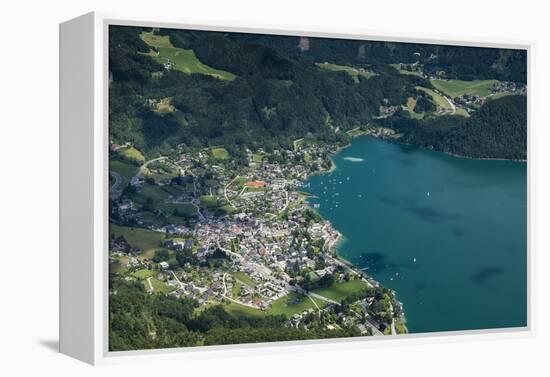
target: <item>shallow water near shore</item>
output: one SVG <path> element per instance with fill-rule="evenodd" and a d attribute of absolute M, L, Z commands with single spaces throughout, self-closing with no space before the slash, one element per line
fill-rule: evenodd
<path fill-rule="evenodd" d="M 334 157 L 336 168 L 331 173 L 309 177 L 307 191 L 316 196 L 308 199 L 310 205 L 319 204 L 318 212 L 345 236 L 339 247 L 340 255 L 386 286 L 396 290 L 398 299 L 403 302 L 410 333 L 527 326 L 527 166 L 525 162 L 464 159 L 416 147 L 396 144 L 362 135 Z"/>

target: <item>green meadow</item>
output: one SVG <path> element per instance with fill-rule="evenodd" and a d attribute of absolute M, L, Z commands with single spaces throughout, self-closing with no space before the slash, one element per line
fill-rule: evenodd
<path fill-rule="evenodd" d="M 375 73 L 367 70 L 355 68 L 350 66 L 341 65 L 329 63 L 316 63 L 320 68 L 332 71 L 342 71 L 347 73 L 354 78 L 355 82 L 359 82 L 358 76 L 361 76 L 367 79 L 377 75 Z"/>
<path fill-rule="evenodd" d="M 171 43 L 169 36 L 162 36 L 156 35 L 151 32 L 142 32 L 140 35 L 141 39 L 150 46 L 156 49 L 156 52 L 146 54 L 154 59 L 161 64 L 170 64 L 176 70 L 189 74 L 202 74 L 211 76 L 223 80 L 233 80 L 236 76 L 229 72 L 215 69 L 204 64 L 198 59 L 193 51 L 175 47 Z"/>
<path fill-rule="evenodd" d="M 338 283 L 326 288 L 322 288 L 313 290 L 312 292 L 324 297 L 331 299 L 335 301 L 339 302 L 345 298 L 352 293 L 360 291 L 368 287 L 368 285 L 362 280 L 356 279 L 346 282 L 342 283 Z"/>
<path fill-rule="evenodd" d="M 121 175 L 124 181 L 122 187 L 127 186 L 130 180 L 138 171 L 138 167 L 132 164 L 117 160 L 109 160 L 109 170 L 115 172 Z"/>
<path fill-rule="evenodd" d="M 488 96 L 491 92 L 490 90 L 498 80 L 475 80 L 471 81 L 455 80 L 438 80 L 434 79 L 430 80 L 433 86 L 443 93 L 452 98 L 455 98 L 465 94 L 483 96 Z"/>
<path fill-rule="evenodd" d="M 321 309 L 327 305 L 326 302 L 320 300 L 314 299 L 313 300 L 306 296 L 305 296 L 292 292 L 283 297 L 274 301 L 271 308 L 265 311 L 238 304 L 233 302 L 225 305 L 224 307 L 230 314 L 237 315 L 259 316 L 276 315 L 284 315 L 288 318 L 295 314 L 312 309 L 316 310 L 317 308 L 315 304 Z"/>
<path fill-rule="evenodd" d="M 225 148 L 219 147 L 218 148 L 214 148 L 211 150 L 212 156 L 216 159 L 221 160 L 225 160 L 229 158 L 230 156 L 228 152 Z"/>
<path fill-rule="evenodd" d="M 433 90 L 428 88 L 420 87 L 416 87 L 416 89 L 423 91 L 431 96 L 433 100 L 438 108 L 447 109 L 452 109 L 452 108 L 448 101 L 442 96 Z"/>
<path fill-rule="evenodd" d="M 141 163 L 145 161 L 145 158 L 141 152 L 137 149 L 133 147 L 123 147 L 118 150 L 118 153 L 124 157 L 130 160 L 133 160 Z"/>
<path fill-rule="evenodd" d="M 246 273 L 238 271 L 239 272 L 236 272 L 232 273 L 233 277 L 252 288 L 256 286 L 256 284 Z"/>
<path fill-rule="evenodd" d="M 109 233 L 116 237 L 123 236 L 130 245 L 134 247 L 138 247 L 141 251 L 143 257 L 149 257 L 153 255 L 155 250 L 161 248 L 161 244 L 164 239 L 164 234 L 162 233 L 140 228 L 135 228 L 119 226 L 111 223 L 109 226 Z"/>

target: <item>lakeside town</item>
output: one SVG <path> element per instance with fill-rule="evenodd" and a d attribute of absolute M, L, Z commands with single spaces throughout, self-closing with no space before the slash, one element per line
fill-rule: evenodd
<path fill-rule="evenodd" d="M 288 318 L 288 326 L 306 328 L 319 320 L 328 329 L 352 328 L 362 335 L 398 334 L 407 332 L 402 304 L 396 300 L 395 293 L 336 256 L 341 235 L 307 203 L 308 194 L 304 183 L 310 175 L 329 171 L 333 168 L 331 158 L 343 145 L 327 143 L 322 145 L 304 138 L 295 140 L 291 149 L 247 151 L 237 162 L 223 146 L 190 151 L 177 149 L 170 155 L 147 160 L 130 142 L 123 145 L 111 143 L 111 265 L 116 277 L 141 283 L 148 293 L 195 300 L 201 309 L 220 304 L 229 312 L 248 315 L 283 314 Z M 401 74 L 410 74 L 429 79 L 435 88 L 416 88 L 431 98 L 436 105 L 431 116 L 456 115 L 468 116 L 489 100 L 513 94 L 526 95 L 526 85 L 501 81 L 457 82 L 446 80 L 444 71 L 431 76 L 424 73 L 421 64 L 395 65 Z M 402 135 L 391 128 L 368 124 L 345 132 L 350 138 L 365 135 L 391 140 L 399 139 Z M 380 106 L 378 119 L 391 117 L 398 111 L 406 111 L 414 118 L 425 117 L 424 113 L 418 113 L 415 100 L 405 106 Z M 173 110 L 169 100 L 148 99 L 145 104 L 154 111 Z M 452 91 L 455 85 L 461 86 L 459 95 L 452 96 Z M 334 64 L 329 69 L 341 69 Z M 365 69 L 356 74 L 368 74 Z"/>
<path fill-rule="evenodd" d="M 304 190 L 303 183 L 309 175 L 325 172 L 332 168 L 330 157 L 339 147 L 335 145 L 322 146 L 297 139 L 292 150 L 247 152 L 246 164 L 237 164 L 222 147 L 205 149 L 197 153 L 184 153 L 145 161 L 134 146 L 110 144 L 112 157 L 110 253 L 111 270 L 118 278 L 141 282 L 148 293 L 196 300 L 200 309 L 221 303 L 230 312 L 252 315 L 283 314 L 288 318 L 287 326 L 307 328 L 313 322 L 321 321 L 327 329 L 352 328 L 364 335 L 398 334 L 407 332 L 403 310 L 394 293 L 338 257 L 337 252 L 340 234 L 307 203 L 308 194 Z M 382 129 L 367 128 L 355 131 L 354 136 L 370 132 L 375 136 L 387 136 Z"/>

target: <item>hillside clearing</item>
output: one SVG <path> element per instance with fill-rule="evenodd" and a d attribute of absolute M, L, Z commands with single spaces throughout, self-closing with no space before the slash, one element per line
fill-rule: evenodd
<path fill-rule="evenodd" d="M 142 254 L 141 257 L 146 257 L 153 254 L 155 250 L 161 248 L 161 244 L 164 238 L 164 234 L 162 233 L 140 228 L 135 228 L 119 226 L 111 223 L 109 226 L 109 234 L 116 237 L 123 236 L 130 246 L 136 247 L 140 249 Z"/>
<path fill-rule="evenodd" d="M 213 148 L 211 151 L 213 157 L 219 160 L 224 160 L 229 158 L 230 156 L 228 152 L 225 148 L 219 147 L 217 148 Z"/>
<path fill-rule="evenodd" d="M 448 101 L 441 95 L 437 93 L 433 90 L 428 88 L 422 87 L 416 87 L 416 89 L 423 91 L 431 96 L 437 107 L 446 110 L 452 110 L 452 108 Z"/>
<path fill-rule="evenodd" d="M 461 96 L 465 94 L 481 96 L 483 97 L 488 96 L 491 92 L 491 88 L 499 81 L 495 80 L 475 80 L 471 81 L 457 80 L 442 80 L 432 79 L 431 82 L 433 86 L 443 93 L 453 98 Z"/>
<path fill-rule="evenodd" d="M 118 153 L 125 158 L 136 161 L 141 163 L 145 161 L 145 158 L 141 152 L 137 149 L 133 147 L 123 147 L 118 150 Z"/>
<path fill-rule="evenodd" d="M 357 77 L 361 76 L 367 79 L 377 75 L 376 73 L 366 70 L 363 68 L 356 68 L 349 66 L 335 64 L 329 63 L 316 63 L 320 68 L 332 71 L 343 71 L 347 73 L 354 78 L 354 81 L 358 83 L 359 81 Z"/>
<path fill-rule="evenodd" d="M 189 74 L 195 74 L 193 73 L 208 75 L 223 80 L 231 80 L 235 79 L 236 75 L 222 70 L 218 70 L 204 64 L 197 58 L 193 50 L 188 50 L 180 48 L 174 47 L 171 42 L 169 36 L 161 36 L 153 34 L 153 32 L 143 32 L 139 35 L 143 41 L 156 50 L 156 53 L 149 53 L 144 55 L 149 56 L 159 63 L 165 66 L 166 69 L 174 69 Z"/>

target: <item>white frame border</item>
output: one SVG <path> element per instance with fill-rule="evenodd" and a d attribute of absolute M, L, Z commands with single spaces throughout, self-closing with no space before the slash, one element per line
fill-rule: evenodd
<path fill-rule="evenodd" d="M 532 101 L 535 45 L 534 41 L 458 36 L 434 34 L 381 32 L 363 29 L 277 24 L 262 25 L 252 22 L 207 21 L 187 18 L 153 17 L 111 13 L 93 12 L 94 24 L 94 147 L 94 283 L 94 339 L 90 340 L 94 345 L 94 364 L 132 363 L 156 361 L 198 359 L 218 357 L 250 356 L 319 351 L 396 346 L 408 346 L 425 344 L 534 337 L 536 333 L 534 303 L 535 292 L 534 245 L 534 210 L 533 201 L 536 196 L 533 180 L 535 169 L 535 151 Z M 115 352 L 108 352 L 108 217 L 108 125 L 108 25 L 138 26 L 281 35 L 418 43 L 438 44 L 480 47 L 527 49 L 528 85 L 528 152 L 527 269 L 527 327 L 428 333 L 376 338 L 371 337 L 248 344 L 236 345 Z"/>

